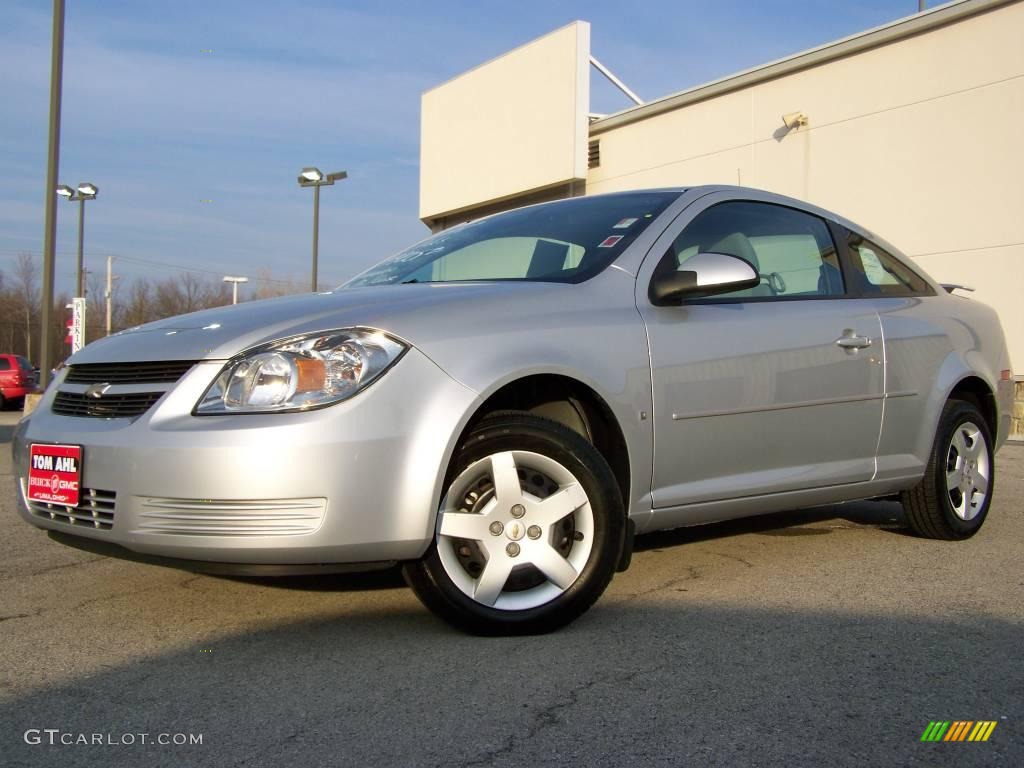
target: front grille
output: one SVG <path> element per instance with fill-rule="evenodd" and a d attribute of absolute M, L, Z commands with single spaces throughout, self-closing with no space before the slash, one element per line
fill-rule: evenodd
<path fill-rule="evenodd" d="M 151 383 L 175 383 L 194 365 L 196 361 L 159 361 L 153 362 L 110 363 L 79 364 L 71 366 L 64 381 L 68 383 L 90 384 L 95 383 L 126 384 Z"/>
<path fill-rule="evenodd" d="M 115 394 L 106 394 L 99 398 L 94 398 L 81 393 L 57 391 L 52 407 L 52 412 L 59 415 L 79 417 L 114 418 L 130 418 L 142 415 L 157 402 L 164 393 L 158 392 Z"/>
<path fill-rule="evenodd" d="M 33 515 L 39 517 L 71 525 L 110 531 L 113 526 L 116 502 L 116 493 L 112 491 L 82 488 L 80 492 L 80 500 L 78 505 L 74 507 L 31 500 L 25 497 L 26 504 Z"/>

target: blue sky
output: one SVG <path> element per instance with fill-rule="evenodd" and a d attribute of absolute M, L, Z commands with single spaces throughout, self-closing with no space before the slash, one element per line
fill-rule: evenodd
<path fill-rule="evenodd" d="M 592 22 L 592 52 L 645 99 L 652 99 L 914 13 L 915 0 L 806 0 L 633 2 L 546 0 L 451 2 L 245 2 L 177 0 L 170 3 L 69 0 L 66 22 L 60 181 L 72 185 L 88 180 L 100 186 L 100 198 L 86 210 L 86 264 L 99 275 L 108 253 L 213 272 L 255 275 L 262 269 L 304 285 L 309 267 L 311 192 L 296 186 L 298 169 L 315 164 L 325 171 L 347 168 L 350 179 L 323 191 L 321 201 L 320 280 L 335 284 L 427 233 L 417 218 L 420 93 L 496 55 L 578 18 Z M 0 270 L 7 271 L 18 251 L 41 252 L 42 245 L 51 19 L 50 3 L 39 0 L 4 0 L 0 14 Z M 63 201 L 58 209 L 57 289 L 71 287 L 78 211 Z M 609 112 L 628 106 L 624 99 L 597 77 L 593 80 L 592 111 Z M 122 261 L 116 268 L 122 275 L 164 277 L 177 270 Z"/>

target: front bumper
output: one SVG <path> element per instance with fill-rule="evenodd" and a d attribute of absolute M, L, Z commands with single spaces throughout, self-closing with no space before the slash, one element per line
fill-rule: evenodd
<path fill-rule="evenodd" d="M 23 386 L 17 386 L 3 387 L 0 392 L 6 400 L 7 399 L 15 400 L 24 398 L 26 395 L 31 394 L 37 391 L 35 387 L 27 385 Z"/>
<path fill-rule="evenodd" d="M 368 563 L 419 558 L 431 540 L 444 469 L 475 394 L 448 376 L 418 350 L 412 348 L 387 374 L 350 400 L 307 413 L 209 416 L 195 417 L 190 412 L 224 364 L 215 361 L 198 363 L 145 414 L 133 420 L 59 416 L 49 409 L 61 378 L 50 388 L 32 415 L 20 423 L 12 441 L 20 514 L 37 527 L 109 543 L 141 554 L 198 561 L 265 565 Z M 75 509 L 28 502 L 25 495 L 29 448 L 34 442 L 82 445 L 82 500 Z"/>

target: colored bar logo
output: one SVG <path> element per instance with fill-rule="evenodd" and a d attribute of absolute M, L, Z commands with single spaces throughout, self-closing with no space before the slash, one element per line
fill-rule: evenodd
<path fill-rule="evenodd" d="M 926 742 L 953 741 L 957 742 L 970 741 L 975 742 L 988 741 L 996 725 L 996 721 L 930 721 L 919 741 Z"/>

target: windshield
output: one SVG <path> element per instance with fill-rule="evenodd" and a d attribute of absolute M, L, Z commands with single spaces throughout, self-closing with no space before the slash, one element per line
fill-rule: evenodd
<path fill-rule="evenodd" d="M 342 288 L 402 283 L 449 282 L 479 280 L 511 280 L 579 283 L 603 270 L 679 195 L 679 191 L 627 193 L 596 197 L 581 197 L 514 210 L 444 231 L 419 243 L 365 271 L 342 286 Z"/>

